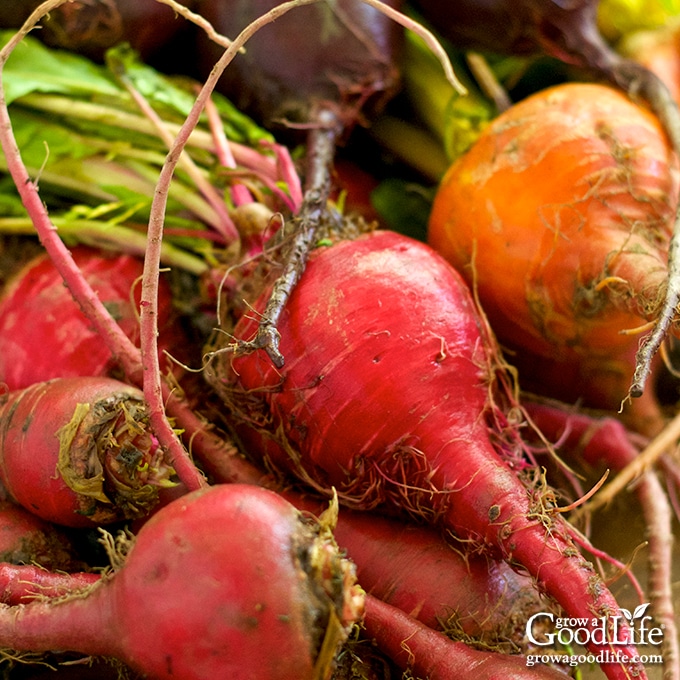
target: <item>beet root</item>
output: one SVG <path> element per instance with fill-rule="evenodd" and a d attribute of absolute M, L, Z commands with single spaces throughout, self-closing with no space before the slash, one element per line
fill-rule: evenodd
<path fill-rule="evenodd" d="M 158 488 L 172 482 L 173 471 L 163 462 L 163 453 L 149 429 L 149 413 L 141 391 L 114 379 L 81 377 L 56 379 L 6 394 L 0 401 L 0 479 L 10 497 L 29 511 L 50 522 L 75 527 L 89 527 L 144 515 L 158 503 Z"/>
<path fill-rule="evenodd" d="M 459 275 L 427 246 L 391 232 L 377 232 L 315 251 L 278 324 L 285 366 L 278 369 L 262 351 L 234 356 L 227 351 L 218 355 L 213 384 L 228 403 L 230 417 L 241 421 L 238 431 L 248 451 L 327 494 L 333 486 L 345 503 L 365 510 L 382 505 L 426 519 L 454 533 L 475 547 L 527 569 L 542 590 L 554 598 L 571 617 L 614 616 L 620 607 L 571 539 L 571 528 L 554 509 L 554 497 L 516 456 L 505 450 L 491 424 L 499 403 L 494 363 L 499 358 L 491 338 L 486 334 L 472 297 Z M 605 671 L 612 679 L 645 672 L 636 663 L 607 665 Z M 236 339 L 251 337 L 256 331 L 258 319 L 253 315 L 242 317 L 233 332 Z M 633 649 L 627 650 L 628 659 L 637 657 Z M 524 465 L 524 484 L 517 475 Z M 262 297 L 254 306 L 262 310 Z"/>
<path fill-rule="evenodd" d="M 303 680 L 327 677 L 337 646 L 363 611 L 363 591 L 354 584 L 354 565 L 341 557 L 327 527 L 304 521 L 296 509 L 277 494 L 257 487 L 236 484 L 210 486 L 192 493 L 163 508 L 141 529 L 118 570 L 83 596 L 51 602 L 35 602 L 21 607 L 0 607 L 0 647 L 33 651 L 65 650 L 118 658 L 141 673 L 157 679 L 210 680 L 223 676 L 235 680 Z"/>
<path fill-rule="evenodd" d="M 346 123 L 354 123 L 362 106 L 369 100 L 376 104 L 395 92 L 399 77 L 397 65 L 402 29 L 378 10 L 358 0 L 340 0 L 331 4 L 321 3 L 295 8 L 248 40 L 245 54 L 239 55 L 224 73 L 219 86 L 241 108 L 249 111 L 269 125 L 285 119 L 307 122 L 315 102 L 333 102 L 346 111 Z M 208 19 L 219 32 L 232 38 L 252 21 L 279 4 L 278 0 L 197 0 L 197 11 Z M 223 49 L 205 38 L 199 50 L 205 58 L 206 73 L 211 67 Z M 399 7 L 399 0 L 391 0 L 386 4 Z"/>

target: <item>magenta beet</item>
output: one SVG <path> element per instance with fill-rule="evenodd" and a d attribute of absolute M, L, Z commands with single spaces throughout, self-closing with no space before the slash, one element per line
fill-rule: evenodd
<path fill-rule="evenodd" d="M 541 502 L 540 490 L 525 486 L 494 444 L 490 418 L 494 408 L 494 343 L 484 332 L 472 297 L 459 275 L 427 246 L 394 233 L 380 231 L 315 251 L 278 324 L 284 366 L 278 370 L 263 351 L 234 356 L 225 352 L 214 382 L 233 414 L 240 416 L 242 441 L 253 454 L 321 489 L 335 488 L 347 504 L 368 508 L 384 504 L 438 524 L 481 549 L 527 569 L 540 588 L 555 599 L 570 617 L 612 616 L 620 611 L 615 599 L 569 538 L 570 530 L 563 518 Z M 250 340 L 258 323 L 255 314 L 244 316 L 233 331 L 236 338 Z M 604 669 L 611 679 L 645 672 L 638 664 L 609 664 Z M 590 647 L 593 652 L 613 647 L 607 643 Z M 630 656 L 635 656 L 634 646 L 622 646 Z"/>
<path fill-rule="evenodd" d="M 28 263 L 10 280 L 0 299 L 0 380 L 13 390 L 57 377 L 108 375 L 116 370 L 116 363 L 105 344 L 79 308 L 46 254 L 41 254 Z M 139 336 L 138 304 L 140 297 L 139 280 L 143 267 L 142 261 L 130 255 L 108 255 L 80 245 L 72 250 L 74 260 L 111 314 L 129 337 L 136 341 Z M 181 347 L 187 342 L 176 320 L 170 288 L 162 279 L 159 292 L 159 343 L 161 350 Z"/>
<path fill-rule="evenodd" d="M 139 532 L 118 571 L 90 590 L 88 595 L 52 602 L 35 602 L 21 607 L 0 607 L 0 646 L 31 651 L 66 650 L 118 658 L 137 671 L 155 679 L 212 680 L 225 677 L 234 680 L 313 680 L 333 665 L 336 649 L 363 611 L 363 592 L 354 585 L 354 567 L 340 555 L 327 529 L 304 520 L 294 507 L 275 493 L 256 487 L 235 484 L 208 487 L 190 494 L 161 509 Z"/>

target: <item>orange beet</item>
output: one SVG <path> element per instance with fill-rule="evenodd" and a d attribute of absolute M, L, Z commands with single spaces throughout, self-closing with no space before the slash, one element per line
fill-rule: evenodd
<path fill-rule="evenodd" d="M 571 399 L 581 397 L 597 406 L 617 407 L 628 391 L 640 334 L 622 334 L 657 318 L 666 287 L 668 248 L 677 198 L 677 165 L 656 117 L 614 89 L 602 85 L 571 83 L 544 90 L 512 107 L 493 122 L 467 154 L 456 161 L 444 177 L 435 199 L 429 224 L 429 242 L 477 286 L 481 303 L 502 343 L 517 351 L 517 360 L 530 383 L 536 366 L 558 365 L 555 396 Z"/>

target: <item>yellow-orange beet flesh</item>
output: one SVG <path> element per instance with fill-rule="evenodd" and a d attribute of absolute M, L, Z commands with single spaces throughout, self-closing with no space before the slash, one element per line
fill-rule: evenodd
<path fill-rule="evenodd" d="M 469 151 L 452 165 L 440 184 L 429 222 L 428 242 L 476 285 L 483 307 L 501 341 L 514 349 L 584 367 L 589 375 L 599 365 L 616 372 L 617 361 L 628 366 L 640 336 L 621 334 L 656 318 L 663 295 L 667 273 L 667 253 L 677 199 L 677 165 L 656 117 L 616 90 L 599 84 L 568 83 L 537 93 L 503 112 L 485 131 Z"/>

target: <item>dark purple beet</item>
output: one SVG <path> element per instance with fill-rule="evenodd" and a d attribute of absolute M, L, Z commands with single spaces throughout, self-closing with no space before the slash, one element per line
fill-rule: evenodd
<path fill-rule="evenodd" d="M 522 55 L 544 53 L 569 63 L 598 70 L 611 67 L 610 59 L 619 60 L 605 44 L 598 30 L 596 19 L 598 0 L 415 0 L 414 4 L 428 21 L 444 36 L 459 48 Z"/>
<path fill-rule="evenodd" d="M 528 3 L 498 0 L 414 0 L 414 5 L 439 33 L 447 38 L 458 48 L 514 54 L 530 54 L 536 52 L 535 27 L 530 20 Z"/>
<path fill-rule="evenodd" d="M 339 0 L 333 3 L 322 2 L 295 8 L 258 32 L 246 43 L 246 53 L 237 56 L 227 69 L 218 87 L 238 105 L 268 125 L 283 118 L 305 123 L 309 118 L 311 107 L 318 101 L 339 103 L 344 111 L 341 115 L 347 126 L 357 118 L 358 110 L 366 101 L 382 103 L 396 88 L 399 76 L 396 64 L 402 31 L 401 27 L 378 10 L 358 0 Z M 252 21 L 279 4 L 281 0 L 196 0 L 196 11 L 210 21 L 219 33 L 233 39 Z M 204 70 L 208 72 L 224 50 L 201 34 L 199 49 Z M 386 4 L 398 9 L 401 0 L 389 0 Z"/>
<path fill-rule="evenodd" d="M 106 50 L 122 42 L 127 42 L 146 59 L 164 46 L 186 25 L 185 20 L 177 16 L 171 8 L 154 0 L 98 0 L 94 2 L 68 2 L 51 11 L 41 22 L 42 29 L 33 33 L 50 46 L 71 50 L 100 61 Z M 43 0 L 0 0 L 0 28 L 18 28 Z M 179 0 L 180 4 L 191 8 L 194 0 Z"/>

